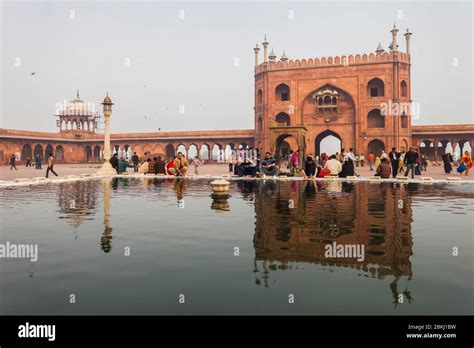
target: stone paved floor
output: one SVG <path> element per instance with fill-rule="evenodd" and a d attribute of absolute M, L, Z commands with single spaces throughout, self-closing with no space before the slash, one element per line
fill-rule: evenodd
<path fill-rule="evenodd" d="M 10 170 L 10 166 L 2 165 L 0 168 L 0 180 L 11 180 L 19 178 L 45 177 L 46 166 L 44 164 L 42 170 L 36 170 L 29 167 L 27 168 L 23 165 L 17 166 L 18 170 Z M 99 168 L 99 164 L 57 164 L 54 168 L 57 173 L 61 176 L 69 175 L 92 174 L 96 172 Z M 474 168 L 468 176 L 458 174 L 455 170 L 450 174 L 445 174 L 443 167 L 432 166 L 428 168 L 427 172 L 423 172 L 423 176 L 431 177 L 434 179 L 445 179 L 448 177 L 459 177 L 464 180 L 474 181 Z M 199 168 L 199 174 L 210 175 L 228 174 L 228 164 L 207 164 Z M 372 176 L 374 172 L 370 172 L 368 166 L 364 167 L 356 167 L 357 173 L 362 176 Z M 192 166 L 190 173 L 193 173 L 194 168 Z M 129 168 L 129 172 L 133 173 L 133 170 Z"/>

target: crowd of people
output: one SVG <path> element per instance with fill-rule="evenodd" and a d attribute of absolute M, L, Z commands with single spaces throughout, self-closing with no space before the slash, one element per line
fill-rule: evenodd
<path fill-rule="evenodd" d="M 178 152 L 178 154 L 172 158 L 164 159 L 160 156 L 140 160 L 139 156 L 135 152 L 129 161 L 124 158 L 119 159 L 117 154 L 114 154 L 110 160 L 111 165 L 117 171 L 117 175 L 126 172 L 127 168 L 133 168 L 135 172 L 143 174 L 156 174 L 182 176 L 186 176 L 190 165 L 188 160 L 184 156 L 182 152 Z M 197 157 L 191 162 L 194 167 L 194 173 L 198 175 L 198 168 L 203 164 Z"/>
<path fill-rule="evenodd" d="M 355 155 L 351 147 L 348 152 L 344 149 L 331 155 L 324 153 L 314 157 L 310 154 L 300 163 L 298 151 L 290 151 L 289 155 L 281 159 L 274 157 L 270 152 L 266 152 L 264 157 L 261 161 L 258 150 L 240 148 L 228 155 L 229 171 L 238 176 L 263 177 L 269 176 L 276 177 L 283 173 L 288 176 L 302 176 L 306 178 L 339 177 L 344 178 L 352 176 L 359 176 L 356 168 L 365 166 L 365 159 L 363 154 Z M 186 176 L 191 163 L 194 167 L 194 174 L 199 174 L 199 169 L 204 163 L 197 157 L 188 161 L 181 151 L 172 158 L 163 158 L 159 156 L 151 158 L 140 158 L 135 152 L 129 160 L 125 158 L 120 158 L 115 153 L 109 161 L 118 174 L 126 172 L 128 168 L 133 168 L 134 172 L 145 174 Z M 428 162 L 426 155 L 420 154 L 416 148 L 410 147 L 408 151 L 398 151 L 394 146 L 388 154 L 384 150 L 379 154 L 369 153 L 368 160 L 369 171 L 375 171 L 374 175 L 383 178 L 395 178 L 399 175 L 410 176 L 420 175 L 427 170 Z M 453 170 L 453 166 L 457 166 L 456 171 L 467 176 L 473 165 L 471 154 L 466 150 L 457 163 L 451 153 L 446 153 L 442 157 L 445 174 L 450 174 Z M 47 161 L 46 179 L 50 173 L 58 175 L 54 170 L 54 164 L 55 160 L 51 152 Z M 38 154 L 34 160 L 36 169 L 42 169 L 41 159 Z M 10 159 L 10 170 L 16 169 L 16 156 L 12 155 Z M 26 159 L 26 167 L 32 167 L 31 159 Z M 281 169 L 286 167 L 286 171 Z"/>
<path fill-rule="evenodd" d="M 251 148 L 247 150 L 239 149 L 229 160 L 229 171 L 239 176 L 263 177 L 268 176 L 277 176 L 281 173 L 292 176 L 302 176 L 306 178 L 337 177 L 344 178 L 352 176 L 359 176 L 357 168 L 366 166 L 365 158 L 363 154 L 356 155 L 351 147 L 348 152 L 344 149 L 331 155 L 324 153 L 318 156 L 308 155 L 301 164 L 297 151 L 290 151 L 289 155 L 283 159 L 274 158 L 268 151 L 260 162 L 258 151 Z M 412 147 L 407 151 L 398 151 L 394 146 L 388 154 L 382 150 L 380 154 L 369 153 L 368 160 L 369 171 L 375 171 L 374 175 L 383 178 L 402 176 L 414 178 L 427 170 L 429 161 L 426 155 L 419 153 L 418 149 Z M 473 164 L 470 153 L 466 151 L 456 165 L 450 153 L 443 156 L 445 172 L 449 174 L 452 170 L 452 166 L 457 165 L 457 173 L 468 175 L 469 171 Z M 285 166 L 288 172 L 282 171 Z"/>
<path fill-rule="evenodd" d="M 54 174 L 55 176 L 59 175 L 54 171 L 54 167 L 55 159 L 52 153 L 51 152 L 48 156 L 47 163 L 48 165 L 46 171 L 46 178 L 48 178 L 50 172 Z M 10 170 L 14 170 L 12 169 L 18 170 L 16 166 L 17 161 L 17 157 L 13 153 L 10 158 L 9 165 L 10 163 Z M 35 169 L 42 169 L 42 159 L 40 155 L 36 155 L 34 160 L 35 164 Z M 26 167 L 32 167 L 31 158 L 27 158 L 25 162 L 26 162 Z"/>

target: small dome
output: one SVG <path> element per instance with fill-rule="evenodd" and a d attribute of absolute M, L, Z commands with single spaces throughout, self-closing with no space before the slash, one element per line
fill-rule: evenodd
<path fill-rule="evenodd" d="M 384 50 L 381 44 L 379 42 L 379 44 L 375 52 L 378 53 L 383 53 L 384 51 Z"/>
<path fill-rule="evenodd" d="M 273 48 L 269 56 L 268 57 L 270 61 L 274 61 L 277 57 L 273 50 Z"/>
<path fill-rule="evenodd" d="M 107 93 L 107 95 L 104 99 L 102 104 L 113 104 L 111 99 L 108 95 Z"/>

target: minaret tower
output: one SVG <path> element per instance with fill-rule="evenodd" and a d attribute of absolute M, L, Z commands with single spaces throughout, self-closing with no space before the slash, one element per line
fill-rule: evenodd
<path fill-rule="evenodd" d="M 255 49 L 254 47 L 255 57 L 255 67 L 258 66 L 258 56 L 260 49 L 258 46 L 258 45 L 257 43 Z"/>
<path fill-rule="evenodd" d="M 398 48 L 397 39 L 397 34 L 399 30 L 396 28 L 396 24 L 395 22 L 392 31 L 391 29 L 392 37 L 391 48 L 391 52 L 397 52 Z"/>
<path fill-rule="evenodd" d="M 404 35 L 406 39 L 406 53 L 409 54 L 410 54 L 410 38 L 412 34 L 409 30 L 408 28 L 406 32 Z"/>
<path fill-rule="evenodd" d="M 263 52 L 264 62 L 267 62 L 268 57 L 267 54 L 267 50 L 269 43 L 268 41 L 267 43 L 267 37 L 265 33 L 264 42 L 262 43 L 263 47 Z"/>

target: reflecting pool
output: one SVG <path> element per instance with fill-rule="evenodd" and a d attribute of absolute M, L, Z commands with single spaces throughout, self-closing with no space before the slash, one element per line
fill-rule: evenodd
<path fill-rule="evenodd" d="M 0 260 L 0 313 L 5 314 L 327 314 L 471 314 L 473 309 L 473 234 L 474 186 L 470 184 L 406 184 L 373 182 L 240 180 L 231 182 L 229 196 L 223 199 L 211 197 L 210 180 L 202 179 L 114 178 L 4 188 L 0 190 L 1 243 L 38 244 L 38 260 L 6 258 Z M 327 245 L 364 245 L 363 261 L 346 255 L 326 255 Z"/>

